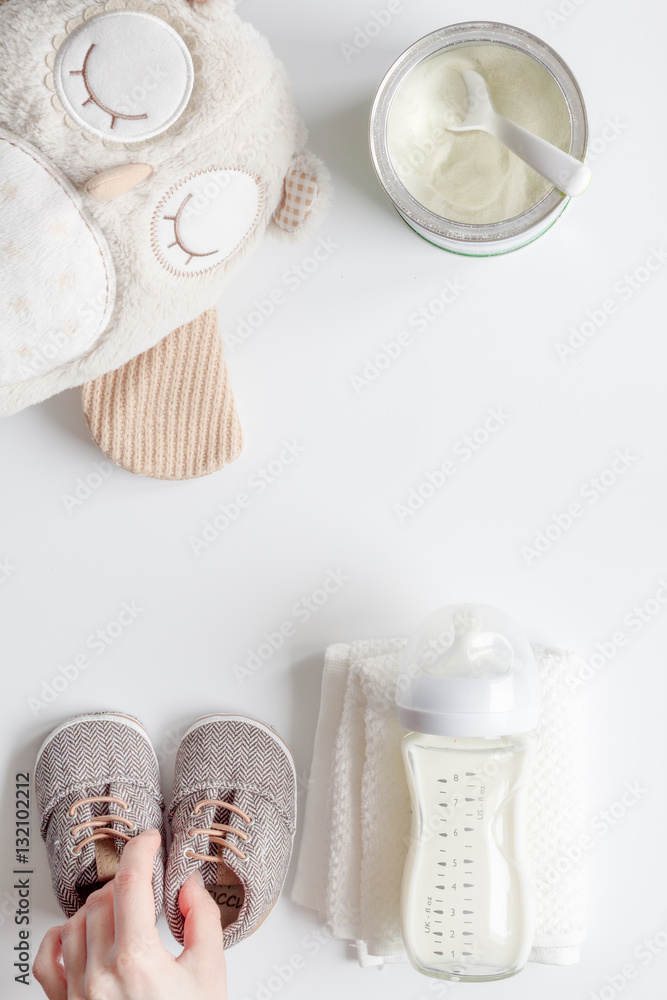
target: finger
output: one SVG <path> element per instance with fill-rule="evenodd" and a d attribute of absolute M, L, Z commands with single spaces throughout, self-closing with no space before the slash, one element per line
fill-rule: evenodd
<path fill-rule="evenodd" d="M 54 927 L 47 932 L 38 950 L 33 966 L 33 975 L 50 1000 L 67 1000 L 67 982 L 64 968 L 60 961 L 61 952 L 60 927 Z"/>
<path fill-rule="evenodd" d="M 113 883 L 110 881 L 101 889 L 91 894 L 86 901 L 86 940 L 88 972 L 93 971 L 108 967 L 110 955 L 114 945 Z"/>
<path fill-rule="evenodd" d="M 80 910 L 62 926 L 60 930 L 62 954 L 68 990 L 68 997 L 77 997 L 84 996 L 84 986 L 87 957 L 86 940 L 86 917 L 85 907 Z"/>
<path fill-rule="evenodd" d="M 204 886 L 200 873 L 196 872 L 188 878 L 182 887 L 179 896 L 179 907 L 185 920 L 184 929 L 184 950 L 177 960 L 183 964 L 205 965 L 208 969 L 212 966 L 224 976 L 225 970 L 225 961 L 223 945 L 223 935 L 219 908 Z"/>
<path fill-rule="evenodd" d="M 159 831 L 148 830 L 133 838 L 124 848 L 119 868 L 113 883 L 113 903 L 116 945 L 122 949 L 131 945 L 138 940 L 147 940 L 152 933 L 156 934 L 155 925 L 155 905 L 152 883 L 154 858 L 161 843 Z"/>

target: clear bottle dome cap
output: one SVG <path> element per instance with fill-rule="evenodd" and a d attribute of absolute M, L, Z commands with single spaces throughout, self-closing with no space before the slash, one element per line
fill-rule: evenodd
<path fill-rule="evenodd" d="M 471 603 L 444 606 L 431 614 L 419 627 L 408 642 L 397 680 L 396 703 L 399 722 L 405 729 L 432 735 L 490 737 L 516 734 L 533 730 L 539 721 L 540 703 L 539 676 L 532 648 L 520 628 L 504 613 L 489 606 Z"/>

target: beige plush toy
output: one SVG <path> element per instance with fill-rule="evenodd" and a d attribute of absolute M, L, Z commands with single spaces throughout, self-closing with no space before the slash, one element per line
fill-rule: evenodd
<path fill-rule="evenodd" d="M 227 0 L 6 0 L 0 6 L 0 414 L 10 414 L 66 388 L 81 385 L 84 410 L 94 439 L 112 460 L 130 471 L 162 479 L 187 479 L 211 473 L 235 458 L 241 449 L 241 434 L 222 350 L 215 305 L 227 281 L 268 232 L 290 242 L 313 231 L 328 202 L 328 178 L 321 162 L 307 151 L 305 127 L 295 107 L 284 68 L 255 29 L 241 21 Z"/>

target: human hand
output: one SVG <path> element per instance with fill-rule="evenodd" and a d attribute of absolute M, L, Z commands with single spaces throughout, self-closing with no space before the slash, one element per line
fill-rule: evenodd
<path fill-rule="evenodd" d="M 152 884 L 153 860 L 160 843 L 159 833 L 151 829 L 135 837 L 124 848 L 118 872 L 113 880 L 89 896 L 84 906 L 63 926 L 53 928 L 46 934 L 35 959 L 33 973 L 50 1000 L 66 1000 L 75 996 L 79 1000 L 227 1000 L 226 970 L 219 910 L 197 872 L 184 883 L 179 896 L 179 905 L 185 920 L 184 950 L 177 958 L 164 948 L 157 932 Z"/>

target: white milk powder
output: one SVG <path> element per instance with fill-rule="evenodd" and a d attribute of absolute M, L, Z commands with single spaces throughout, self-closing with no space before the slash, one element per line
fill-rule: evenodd
<path fill-rule="evenodd" d="M 477 70 L 486 80 L 497 111 L 567 152 L 570 147 L 570 120 L 566 101 L 554 78 L 533 58 L 509 46 L 489 43 L 458 46 L 427 59 L 411 73 L 397 94 L 390 111 L 387 130 L 389 154 L 402 183 L 415 199 L 438 216 L 457 222 L 479 224 L 499 222 L 519 215 L 538 203 L 551 190 L 553 185 L 503 146 L 497 139 L 480 131 L 457 133 L 448 131 L 448 126 L 462 122 L 467 110 L 467 92 L 460 74 L 463 69 Z"/>

